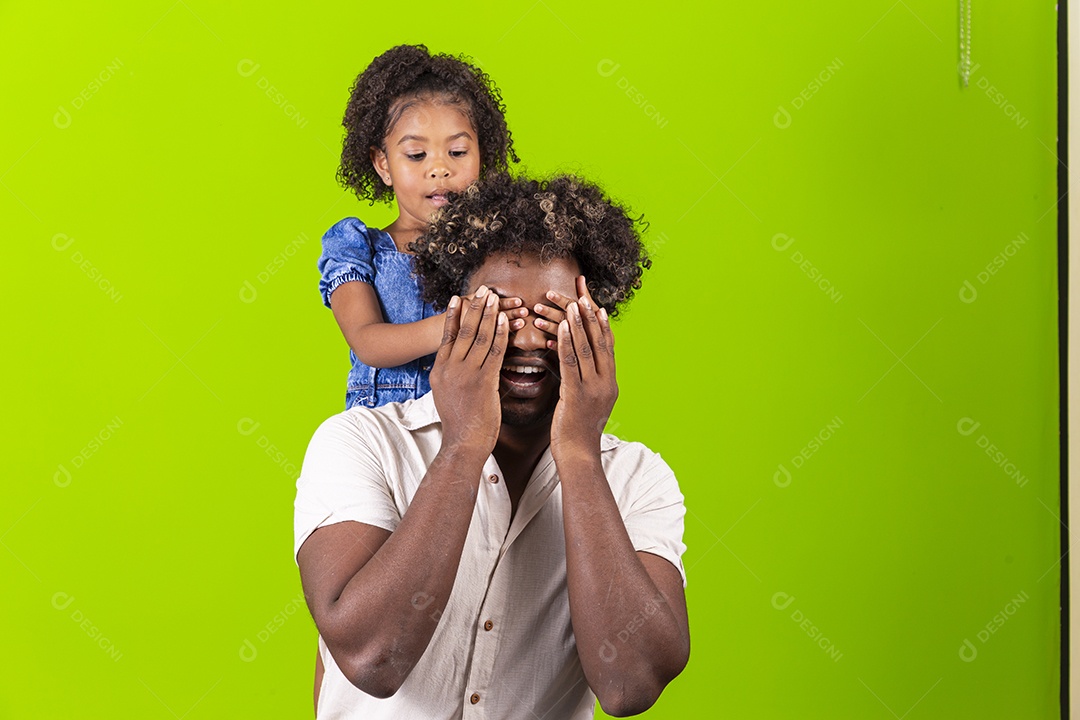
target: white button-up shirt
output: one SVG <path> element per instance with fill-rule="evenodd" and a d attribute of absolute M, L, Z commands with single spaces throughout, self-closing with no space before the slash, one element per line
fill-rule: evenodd
<path fill-rule="evenodd" d="M 529 480 L 514 517 L 502 473 L 493 456 L 487 459 L 453 589 L 429 646 L 396 695 L 382 700 L 360 691 L 343 675 L 320 637 L 319 647 L 325 670 L 318 704 L 318 718 L 410 719 L 425 720 L 457 718 L 575 720 L 594 717 L 595 697 L 583 675 L 572 630 L 567 587 L 561 487 L 550 450 L 545 451 Z M 295 502 L 295 553 L 316 528 L 351 520 L 395 531 L 441 445 L 442 429 L 431 393 L 419 399 L 372 409 L 357 407 L 327 419 L 315 433 L 305 456 Z M 641 445 L 604 434 L 601 443 L 601 462 L 634 548 L 668 559 L 686 577 L 682 566 L 684 502 L 673 473 L 660 456 Z M 413 598 L 413 607 L 422 608 L 427 598 Z"/>

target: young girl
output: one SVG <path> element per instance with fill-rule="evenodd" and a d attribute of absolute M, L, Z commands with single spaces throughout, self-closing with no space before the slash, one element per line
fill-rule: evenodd
<path fill-rule="evenodd" d="M 353 216 L 340 221 L 326 232 L 319 264 L 322 301 L 331 309 L 351 350 L 352 367 L 347 381 L 346 409 L 358 405 L 371 407 L 421 396 L 430 390 L 429 373 L 442 336 L 443 317 L 421 298 L 408 247 L 424 230 L 433 213 L 446 202 L 446 193 L 460 191 L 487 172 L 507 170 L 508 157 L 517 163 L 499 91 L 484 71 L 454 56 L 429 54 L 426 47 L 402 45 L 381 54 L 355 80 L 343 122 L 347 131 L 337 178 L 361 199 L 397 202 L 398 218 L 383 230 L 369 227 Z M 515 330 L 523 326 L 526 311 L 515 298 L 500 301 Z"/>

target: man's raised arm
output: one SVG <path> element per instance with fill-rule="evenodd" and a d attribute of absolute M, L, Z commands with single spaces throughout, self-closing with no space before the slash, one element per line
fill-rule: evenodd
<path fill-rule="evenodd" d="M 616 716 L 639 714 L 653 705 L 666 685 L 684 669 L 689 656 L 689 629 L 681 572 L 668 560 L 646 552 L 636 552 L 601 464 L 600 435 L 617 397 L 612 333 L 605 310 L 598 311 L 580 282 L 582 299 L 569 305 L 558 334 L 562 391 L 552 424 L 551 450 L 559 473 L 562 490 L 568 590 L 572 625 L 584 674 L 606 713 Z M 658 478 L 634 477 L 630 482 L 639 487 Z M 672 481 L 669 471 L 659 473 L 660 480 Z"/>
<path fill-rule="evenodd" d="M 375 697 L 389 697 L 399 689 L 428 646 L 453 586 L 473 511 L 483 465 L 497 440 L 501 419 L 498 391 L 498 376 L 508 337 L 508 321 L 497 305 L 497 297 L 482 287 L 472 298 L 452 298 L 447 309 L 444 336 L 431 375 L 433 397 L 443 425 L 442 445 L 394 532 L 363 523 L 347 521 L 320 527 L 305 540 L 297 555 L 306 601 L 322 637 L 344 675 L 358 688 Z M 357 478 L 364 463 L 357 462 Z"/>

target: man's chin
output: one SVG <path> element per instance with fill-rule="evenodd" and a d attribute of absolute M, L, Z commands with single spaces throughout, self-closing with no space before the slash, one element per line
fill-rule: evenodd
<path fill-rule="evenodd" d="M 504 398 L 502 404 L 502 424 L 507 427 L 522 428 L 534 427 L 542 425 L 550 425 L 554 409 L 554 404 L 542 407 L 534 402 L 522 402 L 509 398 Z"/>

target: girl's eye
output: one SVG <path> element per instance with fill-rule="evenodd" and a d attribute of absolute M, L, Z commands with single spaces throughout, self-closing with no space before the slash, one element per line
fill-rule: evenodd
<path fill-rule="evenodd" d="M 456 150 L 449 153 L 452 157 L 462 157 L 468 154 L 468 150 Z"/>
<path fill-rule="evenodd" d="M 407 158 L 413 161 L 419 161 L 424 158 L 426 153 L 420 152 L 421 153 L 407 154 L 406 155 Z"/>

